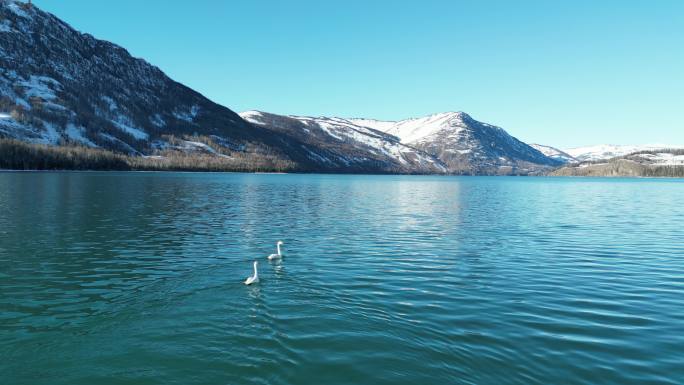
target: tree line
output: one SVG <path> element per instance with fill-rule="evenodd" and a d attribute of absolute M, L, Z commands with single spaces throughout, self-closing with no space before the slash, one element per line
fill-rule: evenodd
<path fill-rule="evenodd" d="M 75 145 L 55 146 L 28 143 L 12 139 L 0 139 L 0 169 L 19 170 L 70 170 L 113 171 L 117 170 L 126 171 L 191 171 L 278 172 L 296 171 L 297 167 L 295 163 L 270 154 L 242 152 L 233 152 L 229 155 L 218 156 L 213 154 L 187 153 L 176 151 L 162 151 L 156 156 L 134 156 L 121 154 L 97 148 L 93 148 Z"/>

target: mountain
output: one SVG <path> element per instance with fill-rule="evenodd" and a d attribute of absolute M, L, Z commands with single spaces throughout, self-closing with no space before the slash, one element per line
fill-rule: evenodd
<path fill-rule="evenodd" d="M 573 148 L 564 151 L 579 161 L 593 161 L 604 160 L 627 155 L 633 153 L 643 151 L 652 151 L 667 148 L 684 148 L 681 146 L 659 145 L 605 145 L 598 145 Z"/>
<path fill-rule="evenodd" d="M 524 174 L 533 173 L 541 169 L 561 165 L 561 161 L 548 157 L 536 149 L 515 138 L 499 127 L 477 121 L 464 112 L 445 112 L 424 117 L 393 122 L 367 119 L 349 119 L 350 123 L 375 129 L 398 137 L 402 143 L 421 150 L 438 158 L 447 166 L 449 173 L 462 174 Z"/>
<path fill-rule="evenodd" d="M 597 176 L 620 177 L 684 177 L 684 149 L 659 149 L 655 150 L 645 150 L 605 160 L 585 161 L 560 168 L 551 172 L 550 175 L 559 176 Z"/>
<path fill-rule="evenodd" d="M 347 120 L 336 118 L 318 118 L 295 116 L 284 116 L 257 111 L 247 111 L 240 114 L 242 118 L 256 126 L 263 127 L 270 130 L 299 140 L 311 159 L 319 162 L 323 168 L 329 171 L 346 172 L 361 172 L 370 170 L 399 173 L 444 173 L 448 170 L 440 160 L 426 153 L 401 143 L 398 138 L 374 129 L 354 124 Z"/>
<path fill-rule="evenodd" d="M 250 135 L 253 130 L 231 111 L 215 104 L 188 88 L 171 80 L 157 68 L 140 59 L 133 58 L 123 48 L 78 32 L 52 15 L 41 11 L 36 7 L 12 0 L 0 0 L 0 14 L 2 22 L 0 29 L 0 89 L 2 93 L 1 108 L 12 116 L 1 128 L 7 135 L 37 143 L 58 144 L 64 141 L 78 142 L 90 146 L 108 147 L 133 153 L 149 150 L 162 134 L 191 134 L 196 133 L 228 137 Z"/>
<path fill-rule="evenodd" d="M 213 170 L 281 170 L 311 172 L 424 173 L 477 174 L 531 174 L 562 164 L 508 134 L 501 128 L 479 122 L 462 112 L 448 112 L 422 118 L 390 122 L 363 119 L 321 118 L 286 116 L 250 111 L 239 115 L 166 76 L 160 69 L 141 59 L 132 57 L 124 48 L 79 32 L 53 15 L 18 0 L 0 0 L 0 139 L 53 146 L 82 146 L 136 158 L 125 160 L 134 167 L 155 167 L 171 159 L 182 157 L 169 169 L 195 169 L 197 164 L 210 164 Z M 32 150 L 24 148 L 23 153 L 30 154 Z"/>
<path fill-rule="evenodd" d="M 345 143 L 355 149 L 368 149 L 377 156 L 381 155 L 418 173 L 429 170 L 454 174 L 528 174 L 563 163 L 548 157 L 533 148 L 509 135 L 501 128 L 479 122 L 462 112 L 450 112 L 437 114 L 422 118 L 392 122 L 367 119 L 349 119 L 334 117 L 320 117 L 282 116 L 248 110 L 240 115 L 248 121 L 272 130 L 297 136 L 299 140 L 311 139 L 317 146 L 324 147 L 326 143 Z"/>
<path fill-rule="evenodd" d="M 542 153 L 546 156 L 559 161 L 563 163 L 571 163 L 579 161 L 574 157 L 567 153 L 554 147 L 537 144 L 530 144 L 530 146 L 536 149 Z"/>
<path fill-rule="evenodd" d="M 212 102 L 197 92 L 169 78 L 161 70 L 141 59 L 132 57 L 124 48 L 79 32 L 53 15 L 17 0 L 0 0 L 0 137 L 47 145 L 78 145 L 109 150 L 130 155 L 148 155 L 174 152 L 222 153 L 227 161 L 238 159 L 243 162 L 258 162 L 267 158 L 276 162 L 294 162 L 298 169 L 316 169 L 316 162 L 311 162 L 298 142 L 246 122 L 230 109 Z M 207 152 L 205 146 L 210 144 L 212 151 Z"/>

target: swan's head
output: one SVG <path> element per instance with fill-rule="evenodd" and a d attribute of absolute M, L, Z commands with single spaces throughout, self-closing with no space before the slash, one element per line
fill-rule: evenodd
<path fill-rule="evenodd" d="M 254 263 L 253 264 L 255 268 L 258 266 L 258 261 L 254 261 Z"/>
<path fill-rule="evenodd" d="M 277 243 L 277 245 L 284 245 L 283 241 L 280 241 L 280 239 Z"/>

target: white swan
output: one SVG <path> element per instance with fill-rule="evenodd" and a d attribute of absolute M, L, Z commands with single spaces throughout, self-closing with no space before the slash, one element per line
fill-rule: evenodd
<path fill-rule="evenodd" d="M 259 283 L 258 270 L 257 271 L 258 261 L 254 261 L 253 268 L 254 266 L 254 272 L 253 276 L 247 278 L 245 282 L 244 281 L 245 285 L 250 285 L 255 283 Z"/>
<path fill-rule="evenodd" d="M 277 244 L 277 254 L 272 254 L 268 256 L 268 259 L 271 260 L 281 259 L 282 258 L 281 249 L 281 245 L 285 244 L 281 241 L 278 241 Z"/>

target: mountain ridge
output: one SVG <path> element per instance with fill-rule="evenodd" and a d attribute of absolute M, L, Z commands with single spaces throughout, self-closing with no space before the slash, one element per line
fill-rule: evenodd
<path fill-rule="evenodd" d="M 609 159 L 628 155 L 632 153 L 643 151 L 653 151 L 663 149 L 677 149 L 684 148 L 684 146 L 676 145 L 651 144 L 643 145 L 625 145 L 603 144 L 571 148 L 565 150 L 566 153 L 572 156 L 578 161 L 595 161 Z"/>
<path fill-rule="evenodd" d="M 259 125 L 269 127 L 268 120 L 278 116 L 282 119 L 293 119 L 306 124 L 315 124 L 332 136 L 336 136 L 327 127 L 331 124 L 338 128 L 342 127 L 357 132 L 364 129 L 366 135 L 384 134 L 386 140 L 397 142 L 406 148 L 426 154 L 445 166 L 447 174 L 521 174 L 536 173 L 543 169 L 563 163 L 551 158 L 511 136 L 502 128 L 477 121 L 465 112 L 447 112 L 434 114 L 420 118 L 413 118 L 394 122 L 364 118 L 314 117 L 270 114 L 258 111 L 246 111 L 239 114 L 245 119 Z M 290 134 L 296 131 L 296 127 L 292 124 L 289 129 Z"/>
<path fill-rule="evenodd" d="M 574 157 L 566 152 L 555 147 L 533 143 L 529 145 L 541 152 L 545 155 L 551 158 L 556 159 L 564 163 L 571 163 L 579 161 Z"/>
<path fill-rule="evenodd" d="M 661 149 L 657 150 L 644 150 L 608 159 L 584 161 L 567 165 L 552 171 L 549 175 L 556 176 L 581 176 L 606 177 L 684 177 L 684 149 Z"/>
<path fill-rule="evenodd" d="M 322 161 L 327 167 L 337 170 L 351 170 L 364 169 L 372 165 L 383 172 L 424 173 L 446 173 L 446 167 L 437 159 L 416 149 L 399 142 L 398 138 L 370 128 L 356 125 L 339 118 L 294 116 L 296 115 L 278 115 L 255 110 L 240 112 L 242 118 L 251 123 L 299 139 L 312 158 Z"/>
<path fill-rule="evenodd" d="M 78 145 L 101 148 L 128 155 L 164 155 L 170 152 L 182 152 L 188 143 L 196 142 L 211 143 L 215 151 L 227 156 L 225 162 L 230 158 L 250 159 L 257 163 L 266 158 L 278 163 L 295 163 L 300 170 L 314 170 L 317 166 L 306 157 L 298 142 L 246 122 L 233 111 L 208 99 L 198 92 L 170 78 L 157 67 L 140 58 L 133 58 L 125 48 L 76 30 L 55 16 L 35 6 L 13 0 L 0 0 L 0 95 L 0 112 L 9 116 L 0 120 L 0 136 L 36 144 L 59 145 Z"/>
<path fill-rule="evenodd" d="M 135 58 L 123 47 L 78 31 L 54 15 L 17 0 L 0 0 L 0 138 L 52 146 L 80 146 L 101 149 L 137 158 L 162 160 L 175 157 L 186 157 L 173 164 L 185 170 L 192 161 L 188 157 L 201 157 L 216 170 L 250 170 L 249 164 L 260 165 L 256 168 L 309 172 L 495 175 L 536 175 L 577 160 L 570 154 L 549 146 L 525 144 L 499 127 L 481 122 L 462 111 L 443 112 L 395 121 L 387 121 L 364 118 L 314 117 L 272 114 L 258 111 L 247 111 L 239 114 L 205 97 L 200 93 L 170 78 L 160 69 L 142 58 Z"/>

